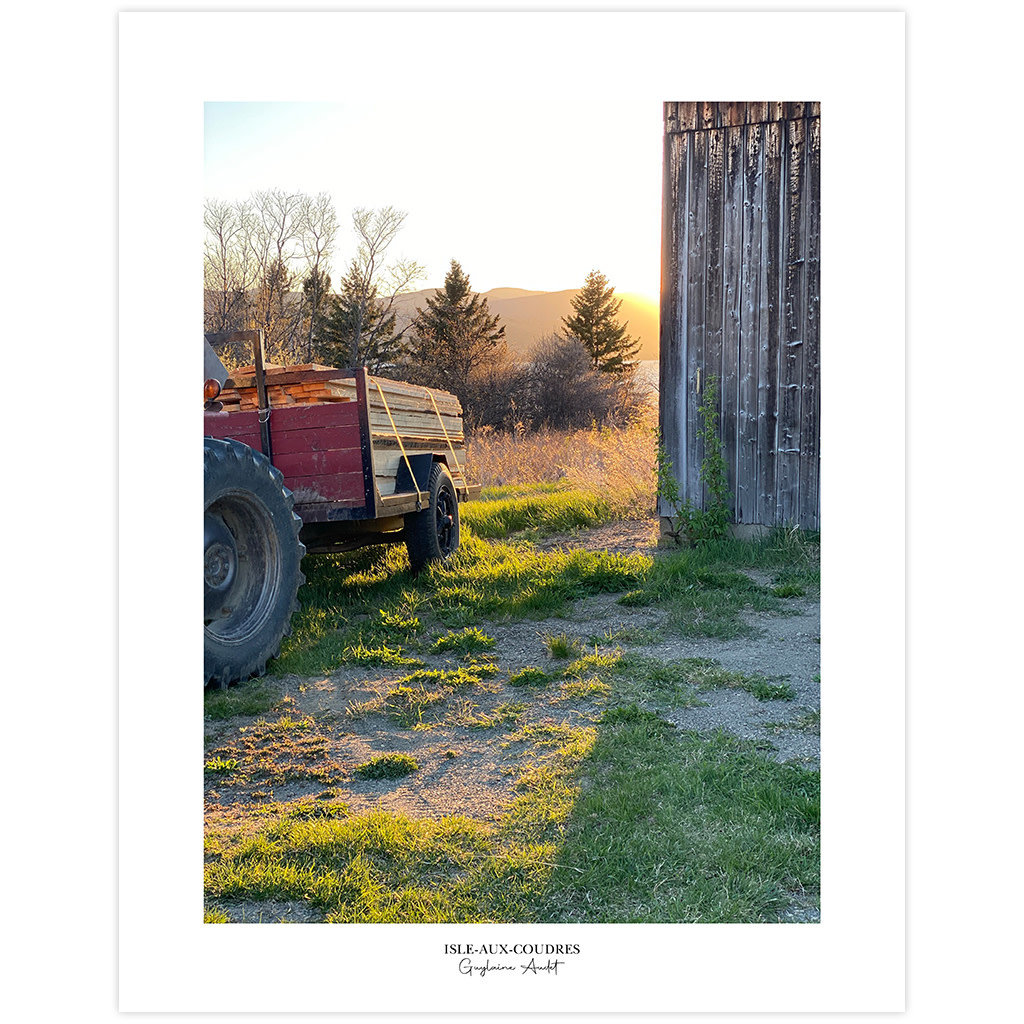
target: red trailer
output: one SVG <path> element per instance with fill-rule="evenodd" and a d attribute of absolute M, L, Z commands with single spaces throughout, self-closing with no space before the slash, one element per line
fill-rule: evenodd
<path fill-rule="evenodd" d="M 286 633 L 303 578 L 299 566 L 304 553 L 340 552 L 371 544 L 405 542 L 414 572 L 434 560 L 447 558 L 459 545 L 459 504 L 480 492 L 466 482 L 464 445 L 448 431 L 434 396 L 453 397 L 423 389 L 441 424 L 428 438 L 409 437 L 400 430 L 379 382 L 362 368 L 322 371 L 335 381 L 352 380 L 352 400 L 275 408 L 268 400 L 261 331 L 206 336 L 206 410 L 204 414 L 204 595 L 205 683 L 218 687 L 262 672 Z M 210 344 L 252 341 L 258 406 L 254 411 L 222 412 L 215 398 L 228 377 Z M 371 427 L 371 388 L 393 431 L 393 437 Z M 393 476 L 393 493 L 380 493 L 381 447 L 387 447 Z"/>

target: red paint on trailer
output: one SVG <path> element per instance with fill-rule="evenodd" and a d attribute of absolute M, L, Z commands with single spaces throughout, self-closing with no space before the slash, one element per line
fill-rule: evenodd
<path fill-rule="evenodd" d="M 359 415 L 357 402 L 273 408 L 270 413 L 271 445 L 274 463 L 284 475 L 286 484 L 296 495 L 297 503 L 303 504 L 313 501 L 339 503 L 347 507 L 362 507 L 365 500 Z M 259 421 L 257 412 L 204 413 L 204 432 L 206 436 L 237 440 L 260 451 Z"/>

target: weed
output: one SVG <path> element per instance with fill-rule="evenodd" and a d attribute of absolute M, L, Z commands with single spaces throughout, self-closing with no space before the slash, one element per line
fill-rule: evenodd
<path fill-rule="evenodd" d="M 392 779 L 402 777 L 418 770 L 419 766 L 415 758 L 403 753 L 392 753 L 374 757 L 356 768 L 356 772 L 366 779 Z"/>
<path fill-rule="evenodd" d="M 223 758 L 218 756 L 206 762 L 204 766 L 205 770 L 212 774 L 220 774 L 233 772 L 237 770 L 239 766 L 239 762 L 237 758 Z"/>
<path fill-rule="evenodd" d="M 451 651 L 455 651 L 468 655 L 478 654 L 491 649 L 495 646 L 496 640 L 476 627 L 468 627 L 460 632 L 450 632 L 437 638 L 430 649 L 436 653 Z"/>
<path fill-rule="evenodd" d="M 706 379 L 702 401 L 698 408 L 702 423 L 696 437 L 705 450 L 699 473 L 705 499 L 696 503 L 682 496 L 670 458 L 659 437 L 656 458 L 657 494 L 672 511 L 668 518 L 670 526 L 668 533 L 677 540 L 684 540 L 693 545 L 724 539 L 728 531 L 730 494 L 727 483 L 727 471 L 718 430 L 718 378 L 713 374 Z"/>
<path fill-rule="evenodd" d="M 429 691 L 423 686 L 414 687 L 403 685 L 399 685 L 386 694 L 381 703 L 380 710 L 404 727 L 411 727 L 423 721 L 423 712 L 446 699 L 447 691 Z"/>
<path fill-rule="evenodd" d="M 501 727 L 515 721 L 522 712 L 526 710 L 529 705 L 522 702 L 505 702 L 498 705 L 490 712 L 482 712 L 469 716 L 464 724 L 475 729 L 489 729 Z"/>
<path fill-rule="evenodd" d="M 343 656 L 345 661 L 349 663 L 371 666 L 421 666 L 425 663 L 420 659 L 406 656 L 401 647 L 391 648 L 386 645 L 370 648 L 361 643 L 345 648 Z"/>
<path fill-rule="evenodd" d="M 550 678 L 548 674 L 541 668 L 534 666 L 529 666 L 511 674 L 508 680 L 509 685 L 514 687 L 527 686 L 544 686 L 549 682 Z"/>
<path fill-rule="evenodd" d="M 572 658 L 582 650 L 579 640 L 564 633 L 554 635 L 548 635 L 543 638 L 544 643 L 551 657 L 557 659 L 565 659 Z"/>
<path fill-rule="evenodd" d="M 600 635 L 592 634 L 587 641 L 593 645 L 616 646 L 621 644 L 646 645 L 657 643 L 663 638 L 663 629 L 634 626 L 623 626 L 617 629 L 610 628 Z"/>
<path fill-rule="evenodd" d="M 204 923 L 229 923 L 230 919 L 225 911 L 216 908 L 204 909 Z"/>

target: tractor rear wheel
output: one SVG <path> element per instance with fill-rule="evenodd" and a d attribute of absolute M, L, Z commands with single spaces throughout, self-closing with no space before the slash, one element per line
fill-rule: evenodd
<path fill-rule="evenodd" d="M 437 461 L 432 468 L 428 483 L 429 506 L 419 512 L 406 514 L 405 521 L 406 544 L 413 572 L 418 574 L 429 562 L 444 560 L 458 548 L 460 535 L 458 500 L 453 481 L 445 465 Z"/>
<path fill-rule="evenodd" d="M 291 615 L 297 608 L 297 591 L 303 580 L 299 565 L 305 550 L 298 538 L 302 520 L 294 513 L 292 493 L 283 485 L 283 475 L 259 452 L 234 440 L 204 439 L 204 656 L 206 684 L 219 688 L 264 672 L 267 661 L 279 652 L 281 640 L 289 632 Z"/>

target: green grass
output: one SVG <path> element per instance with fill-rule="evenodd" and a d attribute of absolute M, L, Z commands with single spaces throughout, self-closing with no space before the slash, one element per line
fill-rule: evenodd
<path fill-rule="evenodd" d="M 392 753 L 377 756 L 358 766 L 355 770 L 363 778 L 375 780 L 400 778 L 419 770 L 419 764 L 412 756 L 402 753 Z"/>
<path fill-rule="evenodd" d="M 550 656 L 555 659 L 570 659 L 582 652 L 582 646 L 578 639 L 563 632 L 558 634 L 550 634 L 543 637 L 543 642 Z"/>
<path fill-rule="evenodd" d="M 467 655 L 478 654 L 493 649 L 496 643 L 494 638 L 486 634 L 477 627 L 467 627 L 460 632 L 450 632 L 437 638 L 430 648 L 435 653 L 455 651 Z"/>
<path fill-rule="evenodd" d="M 293 673 L 306 676 L 325 674 L 351 661 L 354 656 L 373 657 L 360 651 L 388 651 L 386 658 L 401 658 L 419 647 L 420 637 L 428 622 L 454 631 L 492 621 L 546 618 L 565 614 L 573 601 L 591 594 L 620 592 L 639 586 L 650 569 L 650 559 L 639 555 L 628 556 L 578 550 L 552 553 L 538 552 L 529 545 L 491 542 L 467 536 L 453 558 L 432 567 L 413 580 L 404 548 L 368 549 L 350 554 L 310 556 L 302 562 L 307 582 L 300 592 L 301 610 L 293 617 L 292 634 L 283 641 L 281 656 L 270 665 L 273 674 Z"/>
<path fill-rule="evenodd" d="M 252 716 L 268 712 L 279 699 L 280 693 L 264 680 L 253 680 L 225 689 L 207 691 L 204 695 L 204 714 L 207 719 L 216 720 L 226 720 L 236 716 Z"/>
<path fill-rule="evenodd" d="M 510 498 L 543 495 L 571 490 L 572 486 L 569 481 L 564 479 L 556 482 L 539 482 L 523 484 L 513 484 L 492 486 L 483 488 L 479 496 L 479 501 L 485 502 L 498 501 Z"/>
<path fill-rule="evenodd" d="M 403 665 L 424 653 L 464 655 L 457 669 L 416 668 L 349 712 L 386 714 L 405 728 L 454 725 L 497 730 L 515 776 L 513 798 L 493 819 L 416 819 L 378 811 L 353 815 L 337 796 L 350 768 L 332 762 L 328 725 L 281 699 L 271 680 L 206 695 L 207 718 L 255 717 L 231 742 L 213 739 L 205 763 L 238 766 L 211 770 L 217 788 L 240 809 L 233 825 L 209 825 L 206 848 L 206 921 L 226 921 L 231 900 L 303 902 L 326 922 L 775 921 L 792 905 L 814 901 L 818 886 L 818 772 L 768 759 L 752 743 L 676 730 L 663 718 L 669 708 L 700 703 L 700 694 L 719 686 L 737 686 L 764 699 L 790 699 L 793 691 L 785 681 L 730 672 L 708 658 L 660 662 L 635 651 L 607 649 L 659 639 L 661 631 L 625 626 L 591 638 L 591 651 L 566 634 L 544 641 L 563 660 L 558 688 L 529 691 L 553 680 L 536 665 L 508 675 L 523 700 L 480 709 L 471 690 L 499 672 L 478 642 L 488 622 L 564 617 L 577 599 L 599 593 L 621 594 L 624 605 L 653 605 L 668 611 L 665 634 L 742 636 L 746 612 L 793 613 L 782 592 L 817 593 L 817 540 L 781 531 L 758 543 L 723 542 L 652 558 L 580 551 L 541 553 L 528 544 L 485 539 L 470 526 L 455 557 L 412 578 L 404 550 L 393 548 L 305 558 L 301 609 L 272 672 L 315 676 L 346 664 Z M 492 508 L 477 521 L 481 530 L 534 533 L 563 529 L 587 504 L 559 486 L 500 491 L 465 509 Z M 274 786 L 300 780 L 321 796 L 276 802 Z M 567 696 L 576 699 L 569 721 L 538 718 L 528 707 L 556 709 Z M 445 771 L 461 771 L 463 762 L 452 748 Z"/>
<path fill-rule="evenodd" d="M 515 687 L 528 686 L 526 687 L 545 686 L 550 680 L 550 676 L 541 668 L 534 666 L 530 666 L 510 674 L 508 680 L 509 685 Z"/>
<path fill-rule="evenodd" d="M 465 505 L 461 511 L 462 522 L 478 537 L 494 539 L 503 538 L 526 531 L 537 537 L 600 525 L 619 517 L 616 507 L 610 499 L 599 494 L 582 491 L 558 489 L 544 492 L 534 491 L 523 496 L 500 498 L 491 496 L 489 500 Z"/>
<path fill-rule="evenodd" d="M 607 711 L 586 769 L 590 784 L 576 802 L 544 899 L 535 909 L 539 919 L 555 922 L 728 922 L 777 920 L 792 902 L 816 894 L 819 884 L 819 773 L 770 761 L 747 744 L 718 733 L 710 738 L 671 729 L 657 715 L 634 706 Z"/>

